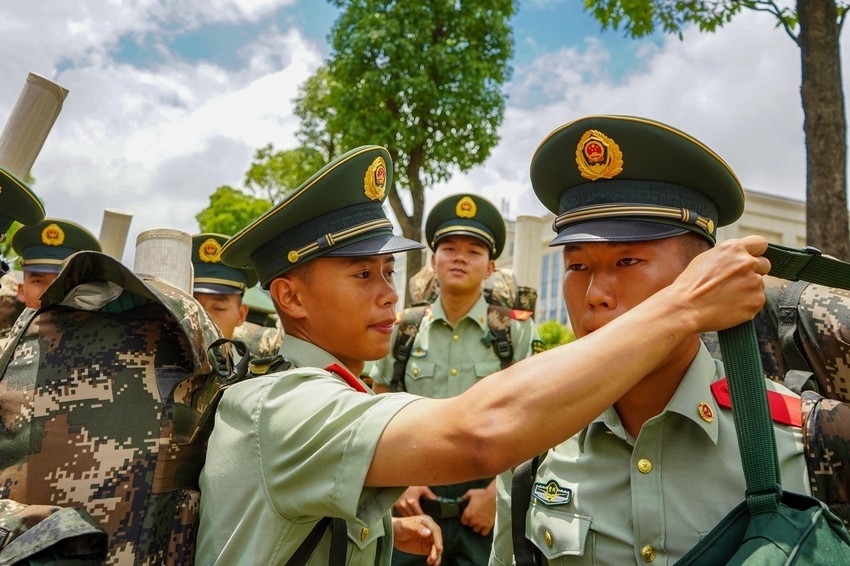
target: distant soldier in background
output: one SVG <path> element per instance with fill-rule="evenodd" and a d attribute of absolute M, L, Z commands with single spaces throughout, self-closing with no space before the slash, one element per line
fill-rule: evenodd
<path fill-rule="evenodd" d="M 243 297 L 246 290 L 257 283 L 256 272 L 252 269 L 238 269 L 222 264 L 220 257 L 221 248 L 229 236 L 212 233 L 202 233 L 192 237 L 192 260 L 194 271 L 193 296 L 202 305 L 226 338 L 233 338 L 235 329 L 244 323 L 248 314 L 248 305 L 243 302 Z"/>
<path fill-rule="evenodd" d="M 394 350 L 372 368 L 373 388 L 377 393 L 403 389 L 411 393 L 438 399 L 458 395 L 485 377 L 543 349 L 535 328 L 531 312 L 490 305 L 484 293 L 484 284 L 495 272 L 495 262 L 505 246 L 506 228 L 500 213 L 489 201 L 473 194 L 458 194 L 446 198 L 436 204 L 426 220 L 426 239 L 434 254 L 431 262 L 434 278 L 422 272 L 411 278 L 411 295 L 421 304 L 402 312 L 393 331 Z M 492 477 L 453 485 L 409 487 L 395 505 L 396 512 L 405 517 L 425 513 L 432 516 L 442 528 L 444 539 L 444 559 L 451 563 L 486 564 L 489 555 L 496 509 L 496 484 Z M 393 555 L 393 564 L 425 564 L 423 557 L 398 552 Z M 503 275 L 498 280 L 502 288 L 509 279 Z"/>
<path fill-rule="evenodd" d="M 43 292 L 57 277 L 63 262 L 67 257 L 81 250 L 102 251 L 99 242 L 88 230 L 71 221 L 48 218 L 36 224 L 20 228 L 14 235 L 11 242 L 13 250 L 20 256 L 23 273 L 23 280 L 18 287 L 18 299 L 29 308 L 37 309 L 40 305 L 40 297 Z"/>

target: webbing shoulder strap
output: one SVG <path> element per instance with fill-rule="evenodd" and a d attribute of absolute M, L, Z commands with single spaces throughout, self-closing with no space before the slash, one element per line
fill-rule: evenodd
<path fill-rule="evenodd" d="M 511 365 L 513 361 L 513 346 L 511 334 L 511 315 L 512 309 L 498 305 L 488 304 L 488 318 L 489 334 L 481 341 L 490 341 L 496 355 L 500 359 L 501 369 L 505 369 Z"/>
<path fill-rule="evenodd" d="M 396 333 L 396 338 L 392 352 L 394 360 L 393 373 L 389 388 L 391 392 L 407 391 L 404 377 L 407 362 L 422 320 L 430 305 L 419 305 L 402 310 L 399 319 L 399 326 Z"/>
<path fill-rule="evenodd" d="M 782 355 L 790 369 L 811 372 L 811 368 L 806 359 L 795 336 L 799 321 L 799 303 L 801 295 L 810 284 L 806 281 L 794 281 L 785 286 L 781 294 L 778 309 L 778 326 L 777 331 Z"/>
<path fill-rule="evenodd" d="M 305 566 L 320 542 L 327 528 L 331 526 L 331 545 L 328 566 L 345 566 L 347 551 L 347 528 L 344 520 L 337 518 L 324 517 L 317 523 L 293 554 L 285 566 Z"/>
<path fill-rule="evenodd" d="M 771 262 L 770 275 L 792 281 L 802 280 L 827 286 L 850 289 L 850 264 L 830 256 L 824 255 L 816 248 L 808 246 L 800 250 L 789 248 L 775 244 L 769 244 L 764 256 Z"/>
<path fill-rule="evenodd" d="M 511 486 L 511 532 L 515 562 L 515 566 L 535 566 L 542 563 L 540 551 L 525 535 L 527 514 L 530 507 L 531 492 L 541 457 L 539 455 L 519 465 L 514 471 Z"/>

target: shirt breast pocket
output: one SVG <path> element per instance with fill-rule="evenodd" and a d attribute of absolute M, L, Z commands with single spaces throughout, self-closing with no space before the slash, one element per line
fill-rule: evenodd
<path fill-rule="evenodd" d="M 582 556 L 586 558 L 586 563 L 592 563 L 591 541 L 590 527 L 592 521 L 591 517 L 575 514 L 566 510 L 561 506 L 547 506 L 532 500 L 526 523 L 526 535 L 547 560 L 551 562 L 562 556 Z"/>
<path fill-rule="evenodd" d="M 491 360 L 486 361 L 474 362 L 474 368 L 475 374 L 477 379 L 481 379 L 501 370 L 501 365 L 499 361 Z"/>
<path fill-rule="evenodd" d="M 422 361 L 412 358 L 409 361 L 405 370 L 405 382 L 407 391 L 413 394 L 429 397 L 434 394 L 434 380 L 436 364 L 433 362 Z"/>

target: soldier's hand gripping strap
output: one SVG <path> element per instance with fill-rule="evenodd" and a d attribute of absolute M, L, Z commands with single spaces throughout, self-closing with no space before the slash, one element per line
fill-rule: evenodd
<path fill-rule="evenodd" d="M 217 388 L 202 414 L 190 439 L 190 444 L 198 444 L 205 445 L 212 431 L 216 410 L 224 390 L 233 384 L 243 380 L 247 377 L 251 357 L 245 342 L 221 338 L 210 344 L 207 350 L 209 360 L 217 376 Z M 241 357 L 238 363 L 231 366 L 227 358 L 222 351 L 220 347 L 229 342 Z"/>

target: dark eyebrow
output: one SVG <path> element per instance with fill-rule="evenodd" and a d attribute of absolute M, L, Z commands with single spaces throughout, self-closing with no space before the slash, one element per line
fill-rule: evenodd
<path fill-rule="evenodd" d="M 378 258 L 382 258 L 385 256 L 389 256 L 389 261 L 382 261 L 382 264 L 391 263 L 395 263 L 396 261 L 394 254 L 376 254 L 378 255 L 362 256 L 354 256 L 347 258 L 346 266 L 365 265 L 371 264 L 373 259 Z"/>

